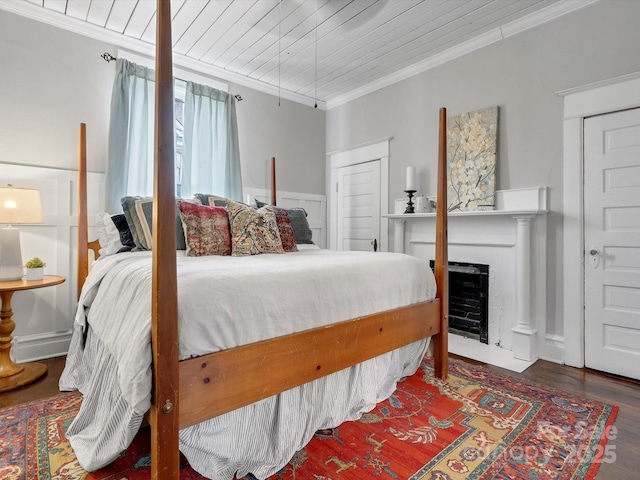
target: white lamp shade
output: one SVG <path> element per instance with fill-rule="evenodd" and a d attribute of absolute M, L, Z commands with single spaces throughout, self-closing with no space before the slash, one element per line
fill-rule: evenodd
<path fill-rule="evenodd" d="M 9 185 L 0 187 L 0 224 L 6 224 L 10 225 L 19 224 L 43 223 L 43 219 L 40 192 L 35 189 L 13 187 Z"/>

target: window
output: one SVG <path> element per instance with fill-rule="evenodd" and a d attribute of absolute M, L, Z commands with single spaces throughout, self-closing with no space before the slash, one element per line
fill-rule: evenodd
<path fill-rule="evenodd" d="M 174 85 L 175 107 L 175 162 L 176 170 L 175 174 L 176 186 L 176 192 L 177 196 L 181 197 L 182 189 L 182 166 L 184 147 L 184 107 L 186 82 L 176 78 Z"/>

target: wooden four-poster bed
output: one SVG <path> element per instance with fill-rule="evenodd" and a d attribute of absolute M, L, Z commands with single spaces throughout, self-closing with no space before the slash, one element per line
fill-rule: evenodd
<path fill-rule="evenodd" d="M 153 203 L 153 232 L 164 232 L 153 236 L 151 268 L 151 334 L 152 392 L 148 419 L 151 427 L 152 479 L 179 479 L 179 432 L 184 429 L 266 399 L 387 353 L 430 337 L 434 347 L 435 376 L 443 378 L 447 377 L 447 325 L 448 299 L 446 185 L 446 110 L 441 108 L 439 116 L 438 191 L 437 202 L 435 272 L 437 295 L 432 299 L 418 301 L 374 313 L 341 319 L 334 323 L 188 358 L 179 359 L 180 341 L 176 244 L 176 200 L 174 194 L 174 151 L 172 51 L 170 1 L 158 0 L 157 11 L 155 177 Z M 80 146 L 78 280 L 79 295 L 88 271 L 88 249 L 86 195 L 86 155 L 85 128 L 82 124 Z M 406 255 L 371 253 L 380 256 L 388 255 L 413 258 Z M 275 195 L 275 177 L 272 182 L 272 199 Z M 96 403 L 85 395 L 84 403 Z M 403 292 L 391 292 L 394 297 Z"/>

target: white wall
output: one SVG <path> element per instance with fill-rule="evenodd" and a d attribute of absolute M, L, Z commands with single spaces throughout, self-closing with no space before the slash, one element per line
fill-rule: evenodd
<path fill-rule="evenodd" d="M 444 106 L 453 115 L 493 105 L 500 105 L 499 153 L 496 189 L 509 189 L 540 186 L 549 186 L 551 211 L 548 217 L 548 286 L 547 331 L 550 336 L 563 336 L 563 244 L 562 233 L 563 211 L 562 130 L 563 100 L 554 93 L 564 89 L 630 73 L 640 71 L 640 2 L 633 0 L 604 0 L 373 93 L 327 111 L 327 151 L 333 151 L 391 135 L 390 173 L 390 199 L 402 198 L 405 167 L 413 164 L 420 170 L 420 192 L 434 194 L 435 188 L 438 108 Z"/>
<path fill-rule="evenodd" d="M 99 55 L 110 49 L 107 45 L 0 10 L 0 102 L 2 109 L 0 116 L 0 162 L 57 167 L 67 169 L 75 169 L 77 164 L 78 125 L 82 122 L 87 124 L 88 167 L 90 171 L 104 172 L 106 167 L 108 126 L 111 91 L 115 66 L 102 60 Z"/>
<path fill-rule="evenodd" d="M 243 100 L 237 104 L 237 112 L 243 182 L 246 187 L 270 188 L 270 179 L 271 157 L 276 157 L 277 190 L 321 194 L 325 193 L 324 177 L 325 173 L 325 133 L 326 111 L 282 99 L 279 106 L 277 97 L 243 87 L 231 85 L 232 93 L 241 95 Z"/>

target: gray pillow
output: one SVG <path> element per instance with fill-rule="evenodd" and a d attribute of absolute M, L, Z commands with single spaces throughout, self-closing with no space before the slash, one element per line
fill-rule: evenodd
<path fill-rule="evenodd" d="M 211 194 L 207 194 L 197 193 L 194 194 L 194 198 L 199 200 L 202 205 L 211 206 L 218 206 L 227 207 L 227 199 L 223 197 L 218 196 Z M 215 203 L 210 203 L 209 200 L 211 197 Z"/>
<path fill-rule="evenodd" d="M 300 207 L 295 207 L 290 209 L 286 209 L 289 215 L 297 244 L 315 244 L 312 240 L 312 233 L 307 218 L 307 213 L 305 209 Z M 258 208 L 261 208 L 269 205 L 256 199 L 255 202 Z"/>
<path fill-rule="evenodd" d="M 153 224 L 153 201 L 151 197 L 128 196 L 121 199 L 124 214 L 130 229 L 135 245 L 134 251 L 147 250 L 151 250 L 153 242 L 152 236 Z M 177 250 L 186 250 L 186 245 L 179 207 L 176 204 L 176 244 Z"/>

